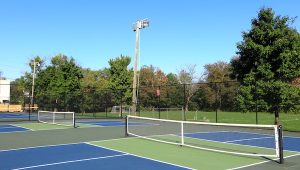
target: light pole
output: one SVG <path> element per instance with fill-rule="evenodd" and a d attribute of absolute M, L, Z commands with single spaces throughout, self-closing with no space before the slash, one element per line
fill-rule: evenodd
<path fill-rule="evenodd" d="M 36 66 L 39 66 L 39 62 L 33 61 L 32 63 L 33 67 L 32 82 L 32 86 L 31 101 L 31 107 L 33 107 L 28 109 L 31 110 L 34 106 L 34 92 L 35 78 L 36 70 Z"/>
<path fill-rule="evenodd" d="M 133 87 L 132 106 L 132 110 L 134 114 L 135 115 L 136 115 L 137 97 L 137 71 L 138 63 L 139 45 L 139 39 L 140 29 L 147 27 L 149 27 L 149 21 L 148 19 L 144 19 L 142 20 L 138 20 L 135 24 L 134 23 L 132 28 L 135 33 L 136 31 L 136 41 L 135 50 L 134 67 L 134 72 L 133 83 Z"/>

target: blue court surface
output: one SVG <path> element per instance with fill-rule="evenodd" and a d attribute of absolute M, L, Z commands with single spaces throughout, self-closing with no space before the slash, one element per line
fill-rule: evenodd
<path fill-rule="evenodd" d="M 93 170 L 106 169 L 125 169 L 162 170 L 170 170 L 174 169 L 178 170 L 187 168 L 174 165 L 136 156 L 126 153 L 112 150 L 88 144 L 89 143 L 81 143 L 77 144 L 72 144 L 38 147 L 19 149 L 14 150 L 0 151 L 0 170 L 13 169 L 19 169 L 17 170 L 26 169 L 53 169 L 57 170 L 64 169 L 89 169 Z"/>
<path fill-rule="evenodd" d="M 260 134 L 243 132 L 231 131 L 233 132 L 227 131 L 223 131 L 219 132 L 206 132 L 192 133 L 184 134 L 184 136 L 192 138 L 195 138 L 205 140 L 221 142 L 228 143 L 243 145 L 260 147 L 269 148 L 275 148 L 275 140 L 274 136 L 265 134 Z M 300 152 L 300 138 L 296 137 L 283 137 L 283 142 L 284 150 Z"/>
<path fill-rule="evenodd" d="M 0 113 L 0 119 L 27 119 L 29 118 L 29 114 L 27 113 Z M 32 114 L 31 117 L 33 116 Z"/>
<path fill-rule="evenodd" d="M 116 120 L 104 120 L 100 121 L 81 121 L 77 123 L 84 124 L 99 126 L 103 126 L 107 127 L 112 126 L 125 126 L 125 122 L 124 121 Z M 152 126 L 156 125 L 156 124 L 141 122 L 129 122 L 128 125 L 131 126 Z"/>
<path fill-rule="evenodd" d="M 0 125 L 0 133 L 4 133 L 19 132 L 30 131 L 29 129 L 16 126 L 12 125 Z"/>

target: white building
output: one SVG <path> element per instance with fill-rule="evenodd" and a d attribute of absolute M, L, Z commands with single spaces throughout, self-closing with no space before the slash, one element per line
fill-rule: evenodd
<path fill-rule="evenodd" d="M 6 103 L 10 101 L 10 80 L 0 80 L 0 103 Z"/>

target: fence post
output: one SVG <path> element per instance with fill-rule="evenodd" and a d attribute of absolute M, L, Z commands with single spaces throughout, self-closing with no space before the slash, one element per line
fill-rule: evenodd
<path fill-rule="evenodd" d="M 121 104 L 120 102 L 121 115 L 120 113 L 121 118 L 123 118 L 123 113 L 122 100 L 122 91 L 119 91 L 119 93 L 121 97 L 121 102 L 120 100 Z"/>
<path fill-rule="evenodd" d="M 186 121 L 186 105 L 187 107 L 186 98 L 186 84 L 184 84 L 184 121 Z"/>
<path fill-rule="evenodd" d="M 161 118 L 160 105 L 160 86 L 158 86 L 158 88 L 156 94 L 158 98 L 158 108 L 159 116 L 159 120 Z"/>
<path fill-rule="evenodd" d="M 108 117 L 107 106 L 107 97 L 105 97 L 105 107 L 106 119 Z M 105 92 L 105 96 L 108 96 L 106 94 Z"/>
<path fill-rule="evenodd" d="M 216 121 L 215 119 L 216 124 L 218 121 L 218 95 L 217 84 L 215 81 L 214 85 L 215 83 L 215 94 L 216 92 L 215 97 L 216 95 L 215 99 L 215 103 L 216 107 L 215 105 L 216 108 L 216 112 L 215 117 Z"/>
<path fill-rule="evenodd" d="M 137 105 L 136 116 L 138 111 L 138 116 L 140 116 L 140 112 L 141 108 L 140 110 L 140 104 L 139 95 L 137 95 Z M 131 115 L 132 114 L 130 110 L 129 114 Z"/>
<path fill-rule="evenodd" d="M 255 105 L 256 119 L 256 124 L 258 124 L 258 109 L 257 96 L 257 83 L 255 78 Z"/>

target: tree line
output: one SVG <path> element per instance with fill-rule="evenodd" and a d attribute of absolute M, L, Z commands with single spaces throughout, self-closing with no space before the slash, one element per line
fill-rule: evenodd
<path fill-rule="evenodd" d="M 300 36 L 296 29 L 291 26 L 296 20 L 288 16 L 275 15 L 274 11 L 270 8 L 261 8 L 257 17 L 252 19 L 250 30 L 242 32 L 242 41 L 237 43 L 237 52 L 230 62 L 218 61 L 204 66 L 205 73 L 200 77 L 196 77 L 196 65 L 190 65 L 176 73 L 164 73 L 161 69 L 151 65 L 142 67 L 139 71 L 138 103 L 140 108 L 162 107 L 182 107 L 186 110 L 209 110 L 218 109 L 230 111 L 253 111 L 253 109 L 274 113 L 277 123 L 280 111 L 288 112 L 296 110 L 299 103 L 300 95 Z M 34 58 L 28 64 L 33 70 L 32 61 L 41 63 L 36 69 L 35 101 L 46 108 L 53 109 L 53 107 L 81 112 L 88 112 L 118 105 L 131 105 L 133 69 L 128 67 L 131 61 L 129 56 L 120 56 L 108 61 L 110 67 L 98 70 L 80 67 L 72 57 L 67 57 L 61 53 L 51 58 L 51 63 L 46 65 L 44 60 L 38 56 Z M 32 79 L 31 73 L 27 73 L 13 82 L 11 102 L 22 103 L 24 99 L 24 92 L 31 93 Z"/>

